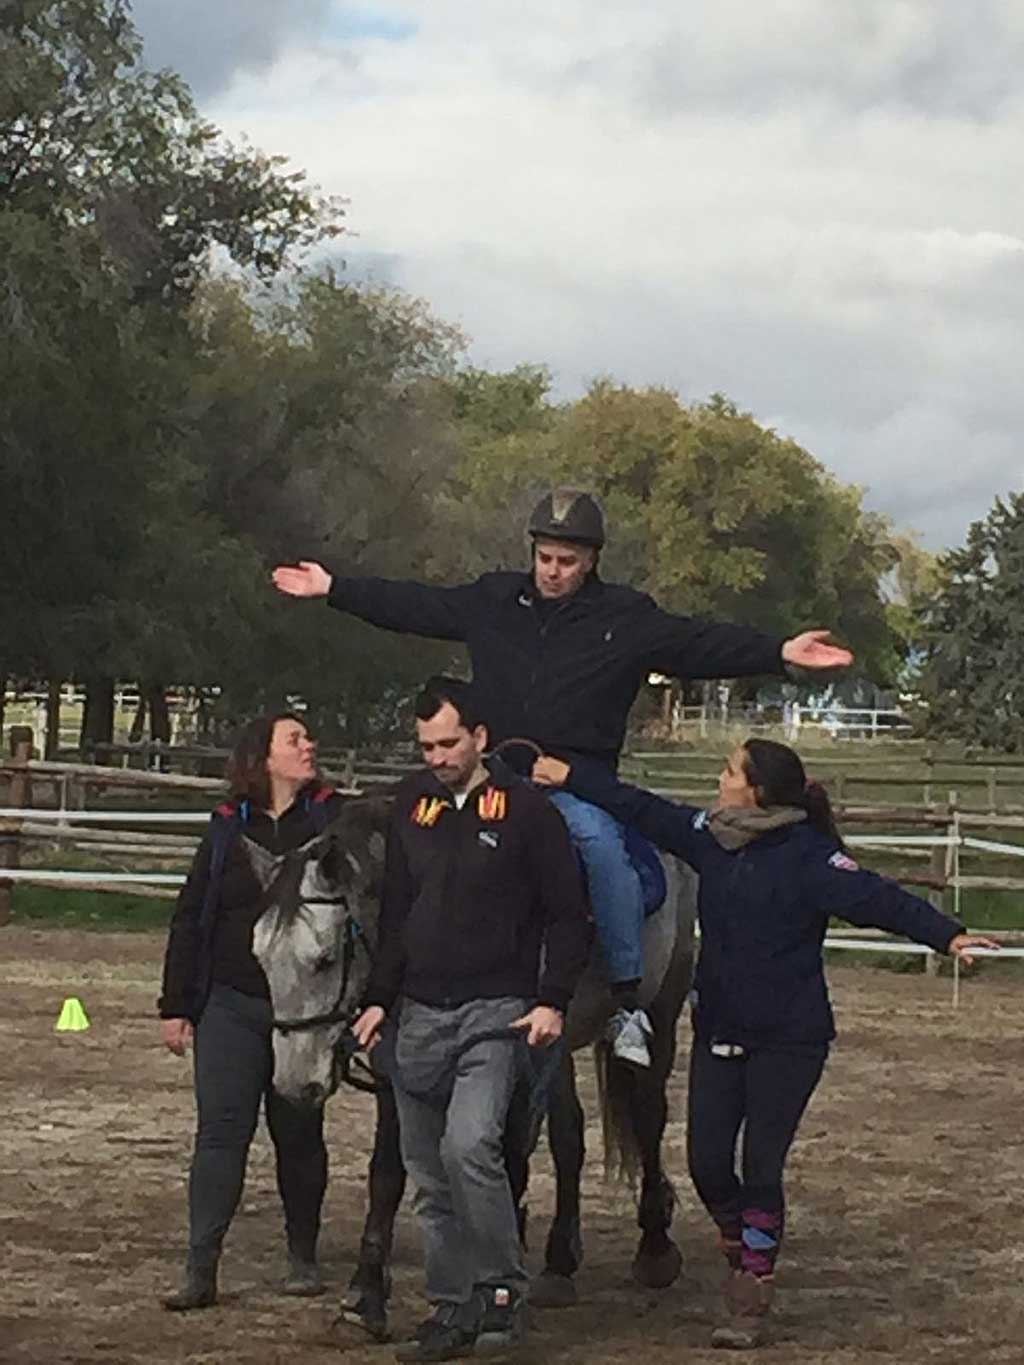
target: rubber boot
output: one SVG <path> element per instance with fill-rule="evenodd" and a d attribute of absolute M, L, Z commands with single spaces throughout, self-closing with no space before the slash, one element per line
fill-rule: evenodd
<path fill-rule="evenodd" d="M 162 1300 L 163 1307 L 169 1311 L 184 1312 L 212 1307 L 217 1302 L 217 1261 L 201 1264 L 195 1261 L 190 1257 L 187 1262 L 184 1280 L 180 1289 Z"/>
<path fill-rule="evenodd" d="M 738 1350 L 754 1349 L 762 1344 L 765 1338 L 774 1290 L 774 1281 L 772 1276 L 758 1277 L 746 1271 L 733 1271 L 727 1283 L 726 1294 L 726 1311 L 723 1321 L 716 1326 L 711 1337 L 711 1347 Z"/>

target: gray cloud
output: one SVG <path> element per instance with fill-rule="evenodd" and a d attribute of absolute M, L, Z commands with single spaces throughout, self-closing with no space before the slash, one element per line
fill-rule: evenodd
<path fill-rule="evenodd" d="M 565 396 L 599 375 L 671 386 L 691 400 L 718 390 L 809 449 L 842 479 L 868 486 L 870 504 L 939 545 L 957 540 L 1001 491 L 1024 485 L 1020 367 L 1024 352 L 1024 179 L 1017 172 L 1024 139 L 1024 5 L 1010 0 L 783 0 L 765 6 L 741 0 L 635 0 L 627 7 L 584 0 L 389 0 L 383 9 L 298 5 L 273 9 L 253 55 L 217 68 L 236 73 L 207 110 L 223 127 L 290 156 L 328 190 L 349 197 L 352 276 L 400 283 L 470 335 L 476 362 L 508 367 L 524 360 L 549 363 Z M 265 9 L 227 6 L 236 17 Z"/>
<path fill-rule="evenodd" d="M 300 43 L 325 28 L 332 7 L 331 0 L 133 0 L 133 17 L 144 42 L 144 60 L 150 68 L 172 68 L 186 79 L 199 100 L 211 97 L 228 84 L 235 73 L 269 67 L 289 43 Z"/>

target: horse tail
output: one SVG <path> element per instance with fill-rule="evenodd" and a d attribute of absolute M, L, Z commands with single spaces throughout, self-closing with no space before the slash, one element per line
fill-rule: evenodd
<path fill-rule="evenodd" d="M 614 1058 L 610 1044 L 602 1039 L 594 1045 L 595 1068 L 602 1129 L 604 1168 L 605 1178 L 627 1184 L 635 1188 L 641 1168 L 641 1155 L 632 1119 L 631 1094 L 634 1079 L 628 1066 Z"/>

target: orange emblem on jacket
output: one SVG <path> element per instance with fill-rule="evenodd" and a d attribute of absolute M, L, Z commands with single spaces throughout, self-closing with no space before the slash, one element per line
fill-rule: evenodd
<path fill-rule="evenodd" d="M 411 816 L 412 822 L 418 826 L 430 828 L 435 825 L 444 811 L 451 808 L 450 803 L 439 797 L 424 797 L 420 798 L 413 809 Z"/>
<path fill-rule="evenodd" d="M 478 797 L 478 815 L 481 820 L 490 821 L 500 821 L 505 819 L 507 814 L 507 794 L 504 790 L 490 786 Z"/>

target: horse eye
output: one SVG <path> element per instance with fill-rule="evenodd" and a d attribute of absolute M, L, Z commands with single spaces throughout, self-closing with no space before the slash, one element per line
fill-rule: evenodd
<path fill-rule="evenodd" d="M 319 973 L 325 972 L 335 965 L 337 958 L 333 955 L 325 955 L 318 959 L 314 966 L 314 970 Z"/>

